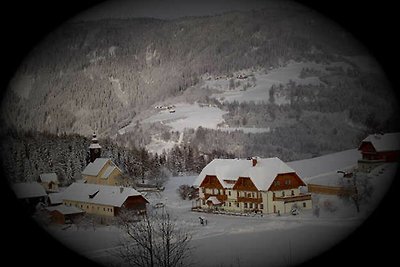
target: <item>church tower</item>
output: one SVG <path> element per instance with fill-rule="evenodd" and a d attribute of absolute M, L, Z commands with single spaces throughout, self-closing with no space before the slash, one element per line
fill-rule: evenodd
<path fill-rule="evenodd" d="M 90 162 L 93 162 L 97 159 L 95 158 L 100 158 L 101 154 L 101 147 L 98 142 L 98 140 L 96 134 L 97 133 L 93 133 L 93 135 L 90 146 L 89 147 L 90 158 Z"/>

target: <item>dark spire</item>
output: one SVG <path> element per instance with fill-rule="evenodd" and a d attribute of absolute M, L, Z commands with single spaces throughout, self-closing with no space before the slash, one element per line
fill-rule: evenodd
<path fill-rule="evenodd" d="M 95 131 L 92 136 L 92 138 L 91 143 L 89 147 L 90 157 L 90 162 L 94 162 L 97 157 L 98 159 L 101 155 L 101 146 L 99 145 L 97 137 Z"/>

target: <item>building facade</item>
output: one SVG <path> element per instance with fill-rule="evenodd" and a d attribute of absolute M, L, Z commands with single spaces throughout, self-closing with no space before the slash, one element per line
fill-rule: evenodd
<path fill-rule="evenodd" d="M 44 188 L 48 193 L 57 192 L 59 191 L 59 184 L 58 177 L 56 173 L 44 173 L 39 175 L 39 181 Z"/>
<path fill-rule="evenodd" d="M 120 185 L 124 185 L 124 180 L 122 176 L 122 172 L 115 164 L 111 159 L 107 158 L 96 158 L 94 162 L 90 162 L 85 168 L 82 173 L 82 177 L 85 182 L 90 184 L 111 185 L 115 186 Z"/>
<path fill-rule="evenodd" d="M 203 169 L 195 183 L 199 188 L 199 201 L 198 205 L 203 209 L 218 209 L 232 212 L 245 213 L 255 212 L 264 213 L 289 213 L 293 208 L 306 209 L 312 209 L 311 195 L 300 191 L 301 186 L 307 186 L 296 173 L 296 172 L 278 158 L 271 158 L 263 159 L 257 158 L 247 159 L 216 159 L 211 162 Z"/>
<path fill-rule="evenodd" d="M 63 205 L 70 207 L 75 207 L 87 213 L 92 214 L 108 216 L 117 216 L 122 209 L 136 210 L 139 213 L 145 213 L 148 200 L 140 193 L 134 189 L 126 187 L 80 183 L 72 183 L 62 194 L 62 199 Z"/>
<path fill-rule="evenodd" d="M 384 163 L 391 162 L 399 162 L 400 158 L 400 133 L 387 133 L 385 134 L 382 133 L 370 135 L 363 140 L 362 141 L 357 149 L 361 152 L 362 158 L 358 162 L 358 167 L 359 171 L 369 172 L 376 167 Z"/>

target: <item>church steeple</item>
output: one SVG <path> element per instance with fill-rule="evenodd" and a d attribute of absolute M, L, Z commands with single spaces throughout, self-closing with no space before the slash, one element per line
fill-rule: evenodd
<path fill-rule="evenodd" d="M 94 131 L 92 138 L 91 143 L 89 147 L 90 157 L 90 162 L 94 162 L 95 160 L 101 156 L 101 146 L 99 145 L 97 137 L 95 132 Z"/>

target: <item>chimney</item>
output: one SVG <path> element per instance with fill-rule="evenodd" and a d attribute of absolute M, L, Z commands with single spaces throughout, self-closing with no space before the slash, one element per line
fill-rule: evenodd
<path fill-rule="evenodd" d="M 258 158 L 254 157 L 252 159 L 252 166 L 255 167 L 257 163 L 257 159 Z"/>

